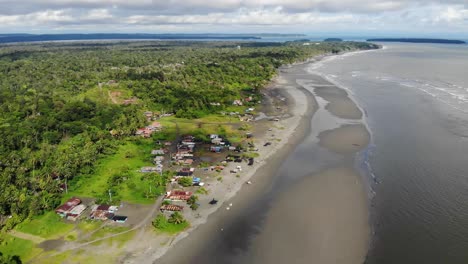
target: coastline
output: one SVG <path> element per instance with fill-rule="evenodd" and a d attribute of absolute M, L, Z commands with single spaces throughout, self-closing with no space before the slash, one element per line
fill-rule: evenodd
<path fill-rule="evenodd" d="M 288 101 L 288 117 L 279 121 L 274 123 L 274 127 L 272 131 L 266 132 L 264 136 L 255 139 L 256 145 L 261 146 L 268 141 L 273 144 L 268 147 L 260 147 L 259 152 L 260 156 L 254 164 L 254 166 L 243 166 L 243 172 L 240 178 L 235 178 L 230 181 L 224 181 L 216 186 L 211 185 L 210 191 L 209 195 L 200 197 L 200 204 L 207 204 L 212 197 L 216 197 L 221 202 L 216 205 L 206 208 L 200 207 L 195 213 L 203 215 L 201 218 L 188 218 L 191 224 L 190 228 L 182 232 L 172 239 L 169 245 L 165 245 L 156 249 L 150 247 L 140 253 L 141 255 L 134 258 L 127 255 L 122 261 L 126 263 L 161 263 L 157 260 L 164 256 L 167 252 L 181 241 L 192 237 L 192 233 L 204 225 L 210 225 L 214 217 L 220 217 L 216 213 L 221 214 L 227 211 L 224 207 L 229 207 L 232 199 L 240 195 L 244 198 L 243 201 L 236 201 L 235 206 L 233 206 L 230 213 L 235 212 L 238 202 L 247 203 L 246 198 L 254 195 L 256 189 L 260 188 L 258 181 L 271 175 L 294 148 L 304 138 L 310 126 L 310 120 L 317 109 L 315 99 L 311 93 L 303 88 L 288 86 L 283 86 L 286 81 L 279 75 L 275 76 L 266 89 L 271 89 L 276 87 L 279 91 Z M 254 183 L 247 186 L 245 183 L 250 180 Z M 224 170 L 228 175 L 230 167 L 228 167 Z M 278 137 L 282 141 L 275 141 Z M 271 138 L 270 134 L 275 136 Z M 149 237 L 145 237 L 147 239 L 152 239 Z"/>
<path fill-rule="evenodd" d="M 317 94 L 298 84 L 294 85 L 288 79 L 288 73 L 284 71 L 293 67 L 301 67 L 304 71 L 308 66 L 320 61 L 328 56 L 318 56 L 305 62 L 284 66 L 279 71 L 279 75 L 274 78 L 268 87 L 278 89 L 288 101 L 288 117 L 275 122 L 273 131 L 265 133 L 263 137 L 256 138 L 255 143 L 260 146 L 265 142 L 274 142 L 269 148 L 260 147 L 259 153 L 260 157 L 252 167 L 246 167 L 240 178 L 231 177 L 211 186 L 209 195 L 200 197 L 200 204 L 206 204 L 214 196 L 222 202 L 217 205 L 209 207 L 202 206 L 196 211 L 197 217 L 188 217 L 192 227 L 169 240 L 154 239 L 153 232 L 140 232 L 138 240 L 129 247 L 125 256 L 119 260 L 124 263 L 188 263 L 196 252 L 200 251 L 203 243 L 196 244 L 200 241 L 209 241 L 211 232 L 223 232 L 223 226 L 229 225 L 229 216 L 240 212 L 238 208 L 246 207 L 250 199 L 254 199 L 263 190 L 271 188 L 268 178 L 277 171 L 282 163 L 301 142 L 310 131 L 312 118 L 319 108 L 316 98 Z M 329 98 L 328 107 L 323 107 L 327 111 L 336 108 L 335 114 L 343 113 L 343 118 L 364 119 L 364 111 L 359 115 L 355 113 L 351 116 L 347 116 L 347 110 L 354 107 L 360 109 L 352 98 L 349 99 L 354 106 L 341 98 Z M 353 154 L 367 145 L 365 133 L 360 130 L 354 133 L 361 135 L 361 142 L 358 147 L 349 148 L 343 152 L 347 154 Z M 363 220 L 359 218 L 361 229 L 358 231 L 367 245 L 368 227 L 363 227 Z M 363 183 L 361 182 L 360 187 L 352 190 L 357 198 L 353 201 L 360 200 Z M 343 138 L 339 140 L 344 147 L 349 139 L 345 130 L 344 133 L 338 132 Z M 320 134 L 323 138 L 330 134 L 333 142 L 333 131 L 341 129 L 337 128 Z M 343 172 L 347 175 L 353 175 L 354 171 L 341 168 L 334 171 Z M 340 152 L 340 144 L 331 148 L 331 151 Z M 347 88 L 337 87 L 337 89 L 344 91 L 347 97 Z M 185 254 L 178 254 L 174 252 L 176 247 Z M 244 183 L 249 180 L 253 181 L 252 186 Z M 362 244 L 357 255 L 362 256 Z M 362 181 L 362 177 L 358 177 L 353 182 Z M 359 204 L 362 212 L 362 204 L 367 204 L 367 200 Z M 309 75 L 323 77 L 314 72 Z M 366 220 L 369 212 L 363 212 L 365 216 Z M 328 231 L 334 228 L 328 224 Z M 280 137 L 281 141 L 272 140 Z M 147 247 L 148 244 L 157 245 Z M 341 180 L 338 176 L 337 183 Z M 274 133 L 274 137 L 268 136 Z M 225 172 L 230 169 L 226 168 Z"/>

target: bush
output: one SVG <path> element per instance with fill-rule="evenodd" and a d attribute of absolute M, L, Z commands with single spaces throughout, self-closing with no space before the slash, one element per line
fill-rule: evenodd
<path fill-rule="evenodd" d="M 178 183 L 184 187 L 188 187 L 193 185 L 193 181 L 191 177 L 181 177 L 183 178 L 179 178 Z"/>

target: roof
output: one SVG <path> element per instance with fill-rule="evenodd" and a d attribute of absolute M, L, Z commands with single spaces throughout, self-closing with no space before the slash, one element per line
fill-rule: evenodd
<path fill-rule="evenodd" d="M 121 216 L 115 215 L 112 219 L 112 220 L 117 221 L 126 221 L 128 217 L 126 216 Z"/>
<path fill-rule="evenodd" d="M 81 201 L 79 198 L 73 197 L 72 197 L 66 202 L 60 206 L 54 211 L 59 212 L 67 212 L 73 209 L 73 208 L 81 203 Z"/>
<path fill-rule="evenodd" d="M 179 205 L 175 205 L 169 204 L 170 205 L 165 205 L 161 206 L 160 210 L 171 211 L 182 211 L 184 207 Z"/>
<path fill-rule="evenodd" d="M 108 211 L 110 207 L 110 205 L 102 204 L 104 205 L 100 205 L 95 209 L 97 210 L 104 211 Z"/>
<path fill-rule="evenodd" d="M 79 215 L 83 213 L 83 211 L 88 207 L 86 206 L 87 205 L 82 204 L 75 206 L 71 211 L 70 209 L 69 215 Z"/>

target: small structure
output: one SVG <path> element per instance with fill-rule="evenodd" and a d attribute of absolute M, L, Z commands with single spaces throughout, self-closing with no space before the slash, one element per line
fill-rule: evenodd
<path fill-rule="evenodd" d="M 163 213 L 163 211 L 167 211 L 178 212 L 183 211 L 184 206 L 170 204 L 168 205 L 162 205 L 160 209 Z"/>
<path fill-rule="evenodd" d="M 159 167 L 142 167 L 140 170 L 140 172 L 145 173 L 155 172 L 159 172 L 163 170 Z"/>
<path fill-rule="evenodd" d="M 119 223 L 125 223 L 127 221 L 128 217 L 126 216 L 121 216 L 115 215 L 112 219 L 114 222 Z"/>
<path fill-rule="evenodd" d="M 210 149 L 211 152 L 220 153 L 222 151 L 223 147 L 221 146 L 211 146 Z"/>
<path fill-rule="evenodd" d="M 111 207 L 117 207 L 104 204 L 103 205 L 99 205 L 94 207 L 92 210 L 90 217 L 91 219 L 102 220 L 112 219 L 114 215 L 114 210 L 111 211 Z"/>
<path fill-rule="evenodd" d="M 223 139 L 218 137 L 213 139 L 212 138 L 211 143 L 216 145 L 220 145 L 223 140 Z"/>
<path fill-rule="evenodd" d="M 186 201 L 192 196 L 192 192 L 185 191 L 181 190 L 173 190 L 167 192 L 164 198 L 165 201 Z"/>
<path fill-rule="evenodd" d="M 67 220 L 75 221 L 81 216 L 84 211 L 85 209 L 86 211 L 87 206 L 83 204 L 80 204 L 76 206 L 67 213 Z"/>
<path fill-rule="evenodd" d="M 81 204 L 81 200 L 79 198 L 73 197 L 66 202 L 57 208 L 55 211 L 58 214 L 62 217 L 66 217 L 70 212 L 70 211 L 78 205 Z"/>
<path fill-rule="evenodd" d="M 163 149 L 159 149 L 155 150 L 152 150 L 151 153 L 153 155 L 163 155 L 165 154 L 165 150 Z"/>
<path fill-rule="evenodd" d="M 177 176 L 189 176 L 193 175 L 194 171 L 194 168 L 182 168 L 177 172 Z"/>

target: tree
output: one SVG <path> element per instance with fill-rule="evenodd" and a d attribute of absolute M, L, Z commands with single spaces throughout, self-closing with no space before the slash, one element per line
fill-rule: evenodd
<path fill-rule="evenodd" d="M 193 185 L 193 181 L 191 177 L 181 177 L 183 178 L 179 178 L 178 183 L 184 187 L 188 187 Z"/>
<path fill-rule="evenodd" d="M 164 214 L 160 214 L 152 221 L 152 225 L 156 228 L 159 229 L 163 229 L 167 227 L 168 220 L 167 219 Z"/>
<path fill-rule="evenodd" d="M 186 221 L 182 215 L 178 212 L 174 212 L 170 217 L 168 220 L 169 223 L 178 224 L 176 225 L 181 224 L 186 222 Z"/>

